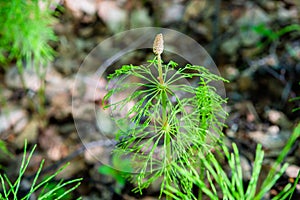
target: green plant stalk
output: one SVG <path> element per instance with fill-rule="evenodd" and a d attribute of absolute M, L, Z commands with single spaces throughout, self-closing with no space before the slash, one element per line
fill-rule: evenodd
<path fill-rule="evenodd" d="M 158 79 L 159 79 L 161 85 L 164 85 L 163 75 L 162 68 L 161 54 L 159 54 L 157 55 L 158 67 L 158 71 L 159 75 Z"/>
<path fill-rule="evenodd" d="M 204 183 L 204 177 L 205 175 L 204 176 L 204 172 L 205 174 L 204 169 L 201 164 L 201 161 L 199 161 L 199 170 L 200 172 L 199 177 Z M 202 200 L 203 198 L 203 193 L 200 187 L 198 190 L 198 200 Z"/>
<path fill-rule="evenodd" d="M 168 162 L 169 165 L 171 162 L 171 137 L 169 131 L 170 131 L 167 114 L 167 96 L 166 91 L 162 91 L 162 117 L 163 127 L 162 127 L 165 132 L 165 141 L 167 149 L 166 150 L 166 154 Z"/>
<path fill-rule="evenodd" d="M 26 84 L 23 74 L 24 73 L 23 70 L 23 66 L 21 60 L 21 58 L 18 62 L 17 60 L 16 67 L 17 65 L 18 74 L 20 78 L 21 84 L 23 88 L 22 88 L 25 92 L 26 90 Z M 34 112 L 35 108 L 34 103 L 30 98 L 29 101 L 29 108 L 33 110 Z"/>
<path fill-rule="evenodd" d="M 169 127 L 168 123 L 167 114 L 167 95 L 164 84 L 165 84 L 164 82 L 162 66 L 161 62 L 161 55 L 159 54 L 157 55 L 158 65 L 158 70 L 159 76 L 158 78 L 160 82 L 161 91 L 162 105 L 162 123 L 163 127 L 161 127 L 165 130 L 166 138 L 165 136 L 166 140 L 167 148 L 166 155 L 168 159 L 168 160 L 170 164 L 171 158 L 171 148 L 170 144 L 171 140 L 170 136 L 168 132 L 168 127 Z"/>
<path fill-rule="evenodd" d="M 172 158 L 171 155 L 172 151 L 171 146 L 171 138 L 169 132 L 169 127 L 167 113 L 167 101 L 168 99 L 164 84 L 165 84 L 164 80 L 162 67 L 161 60 L 161 55 L 159 54 L 157 55 L 158 65 L 158 69 L 159 77 L 158 77 L 160 84 L 161 89 L 162 107 L 162 128 L 165 132 L 165 137 L 166 151 L 166 155 L 168 163 L 167 164 L 169 169 L 171 162 Z M 171 200 L 172 198 L 171 196 L 167 195 L 166 198 L 167 200 Z M 171 184 L 169 179 L 167 179 L 166 185 L 170 185 Z"/>
<path fill-rule="evenodd" d="M 45 106 L 46 101 L 45 86 L 45 82 L 43 77 L 40 81 L 41 81 L 41 87 L 38 91 L 38 113 L 40 121 L 43 122 L 42 125 L 42 127 L 45 127 L 46 125 L 46 121 L 48 120 L 44 120 L 46 115 L 46 111 Z"/>
<path fill-rule="evenodd" d="M 171 163 L 171 139 L 169 133 L 166 132 L 166 143 L 167 145 L 166 154 L 168 162 L 168 169 L 172 166 L 170 165 Z M 166 185 L 171 185 L 171 183 L 169 179 L 165 179 L 167 180 Z M 166 198 L 166 200 L 171 200 L 172 198 L 171 196 L 167 195 Z"/>

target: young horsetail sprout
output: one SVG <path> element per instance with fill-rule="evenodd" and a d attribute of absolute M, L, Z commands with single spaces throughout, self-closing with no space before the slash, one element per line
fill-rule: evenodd
<path fill-rule="evenodd" d="M 104 101 L 109 103 L 104 107 L 116 113 L 114 119 L 120 130 L 116 133 L 116 137 L 118 144 L 113 152 L 114 156 L 126 157 L 131 159 L 132 168 L 134 173 L 131 177 L 132 182 L 136 183 L 137 187 L 135 191 L 140 191 L 156 181 L 161 181 L 161 195 L 170 186 L 186 191 L 191 189 L 192 183 L 187 178 L 181 177 L 178 171 L 174 166 L 179 165 L 182 169 L 186 170 L 192 165 L 197 166 L 200 160 L 194 159 L 199 151 L 204 153 L 212 149 L 219 140 L 218 136 L 222 135 L 222 127 L 225 125 L 219 120 L 227 117 L 222 105 L 227 101 L 216 93 L 216 89 L 209 84 L 211 81 L 226 81 L 226 80 L 212 73 L 206 68 L 202 66 L 188 64 L 180 68 L 173 60 L 165 65 L 161 58 L 164 48 L 163 36 L 161 33 L 155 36 L 153 47 L 153 52 L 155 56 L 153 60 L 149 60 L 147 66 L 140 65 L 136 66 L 131 64 L 123 66 L 107 77 L 114 87 L 108 90 L 108 92 L 105 96 Z M 199 80 L 196 87 L 189 82 L 195 79 Z M 114 98 L 122 95 L 123 99 Z M 125 96 L 123 91 L 129 91 Z M 172 199 L 168 194 L 166 199 Z M 125 113 L 119 112 L 126 109 Z M 129 80 L 140 80 L 135 82 Z M 128 90 L 132 88 L 137 88 L 134 90 Z"/>

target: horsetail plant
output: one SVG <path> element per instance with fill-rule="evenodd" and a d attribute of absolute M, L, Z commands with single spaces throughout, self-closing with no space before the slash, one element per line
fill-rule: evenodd
<path fill-rule="evenodd" d="M 36 148 L 36 144 L 30 152 L 27 152 L 27 142 L 25 139 L 24 152 L 21 164 L 17 178 L 13 181 L 5 174 L 0 174 L 0 183 L 1 185 L 0 200 L 7 200 L 11 199 L 16 200 L 22 200 L 37 199 L 41 200 L 54 199 L 72 199 L 72 192 L 81 184 L 82 178 L 73 179 L 65 181 L 61 180 L 59 182 L 53 183 L 57 175 L 63 171 L 67 166 L 67 164 L 62 167 L 55 172 L 42 179 L 40 177 L 45 160 L 42 160 L 34 177 L 33 180 L 27 179 L 24 177 L 30 161 L 33 155 Z M 22 188 L 22 182 L 28 182 L 28 188 L 26 187 Z M 80 198 L 76 198 L 79 200 Z"/>
<path fill-rule="evenodd" d="M 153 51 L 155 55 L 153 60 L 149 60 L 147 66 L 124 65 L 108 76 L 109 82 L 108 92 L 105 97 L 103 102 L 106 102 L 105 109 L 110 109 L 111 113 L 118 111 L 118 118 L 115 114 L 114 120 L 120 128 L 117 134 L 118 143 L 112 154 L 122 157 L 130 157 L 135 174 L 131 176 L 132 181 L 137 183 L 136 191 L 142 192 L 142 189 L 146 188 L 155 181 L 161 181 L 161 196 L 164 191 L 171 186 L 183 190 L 186 194 L 187 190 L 191 190 L 192 184 L 188 179 L 182 179 L 178 170 L 173 165 L 180 166 L 181 169 L 189 170 L 189 166 L 194 166 L 199 164 L 196 156 L 200 151 L 204 154 L 212 149 L 215 144 L 219 141 L 222 134 L 221 130 L 224 125 L 222 121 L 227 115 L 222 106 L 227 101 L 217 94 L 216 90 L 210 83 L 217 81 L 226 81 L 226 80 L 210 72 L 206 67 L 188 64 L 183 67 L 178 67 L 177 63 L 173 61 L 168 62 L 167 64 L 163 62 L 162 55 L 164 48 L 163 34 L 158 34 L 154 40 Z M 125 97 L 120 99 L 125 90 L 130 92 Z M 119 110 L 127 110 L 125 114 L 120 114 Z M 166 199 L 171 199 L 170 195 L 167 195 Z M 197 82 L 196 86 L 190 82 Z"/>
<path fill-rule="evenodd" d="M 182 176 L 190 181 L 210 199 L 213 200 L 223 199 L 234 200 L 257 200 L 264 199 L 265 195 L 269 192 L 286 170 L 289 165 L 288 163 L 282 163 L 285 158 L 300 135 L 300 124 L 298 124 L 290 138 L 266 176 L 263 182 L 259 185 L 259 180 L 261 180 L 262 168 L 264 156 L 264 152 L 261 144 L 258 144 L 256 150 L 256 156 L 253 163 L 251 179 L 245 188 L 239 152 L 236 144 L 232 143 L 233 150 L 231 153 L 229 149 L 223 142 L 220 146 L 223 153 L 224 154 L 230 169 L 230 175 L 228 175 L 224 169 L 224 164 L 218 160 L 216 155 L 209 151 L 205 156 L 202 152 L 199 152 L 198 156 L 203 164 L 206 177 L 206 179 L 201 178 L 199 172 L 194 167 L 190 167 L 189 171 L 183 169 L 178 165 L 173 166 Z M 299 171 L 297 176 L 293 183 L 289 183 L 283 187 L 281 191 L 271 199 L 275 200 L 280 200 L 291 199 L 296 187 L 299 182 L 300 172 Z M 193 194 L 191 190 L 187 191 L 184 193 L 174 186 L 171 186 L 164 192 L 176 200 L 195 200 L 200 199 Z"/>
<path fill-rule="evenodd" d="M 57 19 L 52 15 L 56 13 L 50 7 L 51 1 L 39 1 L 35 0 L 31 1 L 15 0 L 9 1 L 0 1 L 0 16 L 1 14 L 0 22 L 1 26 L 0 33 L 0 70 L 2 67 L 5 71 L 9 70 L 9 65 L 15 62 L 22 86 L 25 90 L 27 84 L 24 76 L 25 69 L 30 69 L 38 76 L 41 86 L 37 91 L 36 102 L 31 98 L 29 99 L 30 109 L 36 110 L 43 124 L 45 120 L 43 120 L 46 114 L 45 106 L 46 102 L 45 89 L 45 83 L 46 69 L 49 63 L 54 59 L 55 51 L 48 42 L 53 42 L 58 40 L 55 34 L 52 25 Z M 44 4 L 46 8 L 42 8 L 41 4 Z"/>

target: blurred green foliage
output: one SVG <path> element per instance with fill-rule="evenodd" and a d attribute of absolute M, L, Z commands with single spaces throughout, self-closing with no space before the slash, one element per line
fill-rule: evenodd
<path fill-rule="evenodd" d="M 50 25 L 56 20 L 52 15 L 53 11 L 49 9 L 49 1 L 27 0 L 12 0 L 8 1 L 0 1 L 0 16 L 1 14 L 0 22 L 1 26 L 0 33 L 0 62 L 3 68 L 8 63 L 16 60 L 19 71 L 22 72 L 22 64 L 24 60 L 29 66 L 34 66 L 37 71 L 40 66 L 45 66 L 47 62 L 53 59 L 54 51 L 51 46 L 47 43 L 52 40 L 56 40 L 56 37 L 52 28 Z"/>
<path fill-rule="evenodd" d="M 263 23 L 252 27 L 252 30 L 258 34 L 266 38 L 266 40 L 260 43 L 259 46 L 260 48 L 264 48 L 265 47 L 269 44 L 275 41 L 277 41 L 284 35 L 292 32 L 296 32 L 300 33 L 300 25 L 298 24 L 291 24 L 283 27 L 277 30 L 272 29 L 267 26 L 267 25 Z"/>
<path fill-rule="evenodd" d="M 54 11 L 50 9 L 50 0 L 12 0 L 8 1 L 0 1 L 0 22 L 1 26 L 0 33 L 0 68 L 3 68 L 7 71 L 10 64 L 15 62 L 24 88 L 26 86 L 23 76 L 24 68 L 31 68 L 39 77 L 42 82 L 44 81 L 45 75 L 45 69 L 49 61 L 53 60 L 55 52 L 53 48 L 49 44 L 49 42 L 57 40 L 51 25 L 55 22 Z M 38 103 L 31 102 L 31 106 L 32 110 L 37 110 L 40 116 L 44 116 L 45 112 L 44 105 L 45 104 L 44 83 L 38 92 Z"/>
<path fill-rule="evenodd" d="M 98 172 L 101 174 L 106 175 L 111 177 L 115 180 L 116 184 L 114 188 L 115 192 L 119 194 L 121 194 L 122 189 L 124 188 L 126 183 L 126 179 L 129 175 L 132 170 L 130 162 L 131 161 L 127 159 L 123 159 L 115 155 L 113 155 L 112 160 L 112 164 L 113 168 L 106 165 L 103 165 L 98 168 Z"/>

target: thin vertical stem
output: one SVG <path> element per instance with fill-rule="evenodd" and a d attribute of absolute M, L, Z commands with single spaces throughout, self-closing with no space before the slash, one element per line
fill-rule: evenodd
<path fill-rule="evenodd" d="M 200 178 L 204 183 L 204 169 L 202 165 L 201 161 L 199 161 L 199 166 Z M 203 193 L 200 187 L 199 186 L 198 193 L 198 200 L 202 200 L 203 198 Z"/>
<path fill-rule="evenodd" d="M 168 169 L 170 166 L 170 165 L 172 158 L 171 139 L 169 131 L 168 117 L 167 114 L 167 103 L 168 99 L 167 94 L 165 88 L 162 70 L 162 67 L 160 54 L 158 54 L 158 69 L 159 77 L 158 77 L 160 84 L 161 90 L 161 95 L 162 117 L 162 128 L 165 132 L 165 139 L 166 149 L 167 167 Z M 171 185 L 171 181 L 168 179 L 166 179 L 166 185 Z M 172 198 L 171 196 L 167 195 L 166 198 L 166 200 L 171 200 Z"/>
<path fill-rule="evenodd" d="M 170 128 L 168 122 L 167 109 L 168 101 L 168 97 L 164 80 L 163 73 L 161 55 L 163 51 L 164 47 L 163 35 L 160 32 L 155 38 L 153 45 L 153 51 L 157 56 L 158 76 L 160 92 L 161 92 L 161 96 L 162 122 L 162 130 L 164 131 L 165 137 L 165 144 L 166 150 L 165 148 L 166 153 L 167 163 L 167 170 L 170 171 L 169 169 L 171 166 L 172 154 L 171 143 Z M 166 180 L 166 185 L 169 186 L 171 185 L 171 181 L 168 177 Z M 166 195 L 166 200 L 172 200 L 172 196 Z"/>
<path fill-rule="evenodd" d="M 157 55 L 158 67 L 158 71 L 159 75 L 158 79 L 159 79 L 161 85 L 164 85 L 163 72 L 162 71 L 161 56 L 160 54 Z"/>
<path fill-rule="evenodd" d="M 46 101 L 45 92 L 45 81 L 43 77 L 42 76 L 40 80 L 41 82 L 41 86 L 38 91 L 38 103 L 37 107 L 38 111 L 39 119 L 41 123 L 41 127 L 43 128 L 45 127 L 47 123 L 45 119 L 46 115 L 45 105 Z"/>
<path fill-rule="evenodd" d="M 24 73 L 23 64 L 21 60 L 18 60 L 17 63 L 16 62 L 18 72 L 22 86 L 24 91 L 26 91 L 26 82 L 24 77 Z M 33 101 L 30 98 L 28 102 L 29 104 L 29 108 L 32 109 L 33 112 L 35 110 L 35 106 Z"/>
<path fill-rule="evenodd" d="M 168 124 L 167 119 L 167 101 L 168 99 L 167 94 L 165 88 L 165 84 L 164 80 L 162 67 L 160 54 L 158 54 L 158 70 L 159 76 L 158 78 L 160 83 L 160 87 L 162 91 L 161 90 L 162 110 L 162 120 L 163 128 L 165 129 Z"/>

